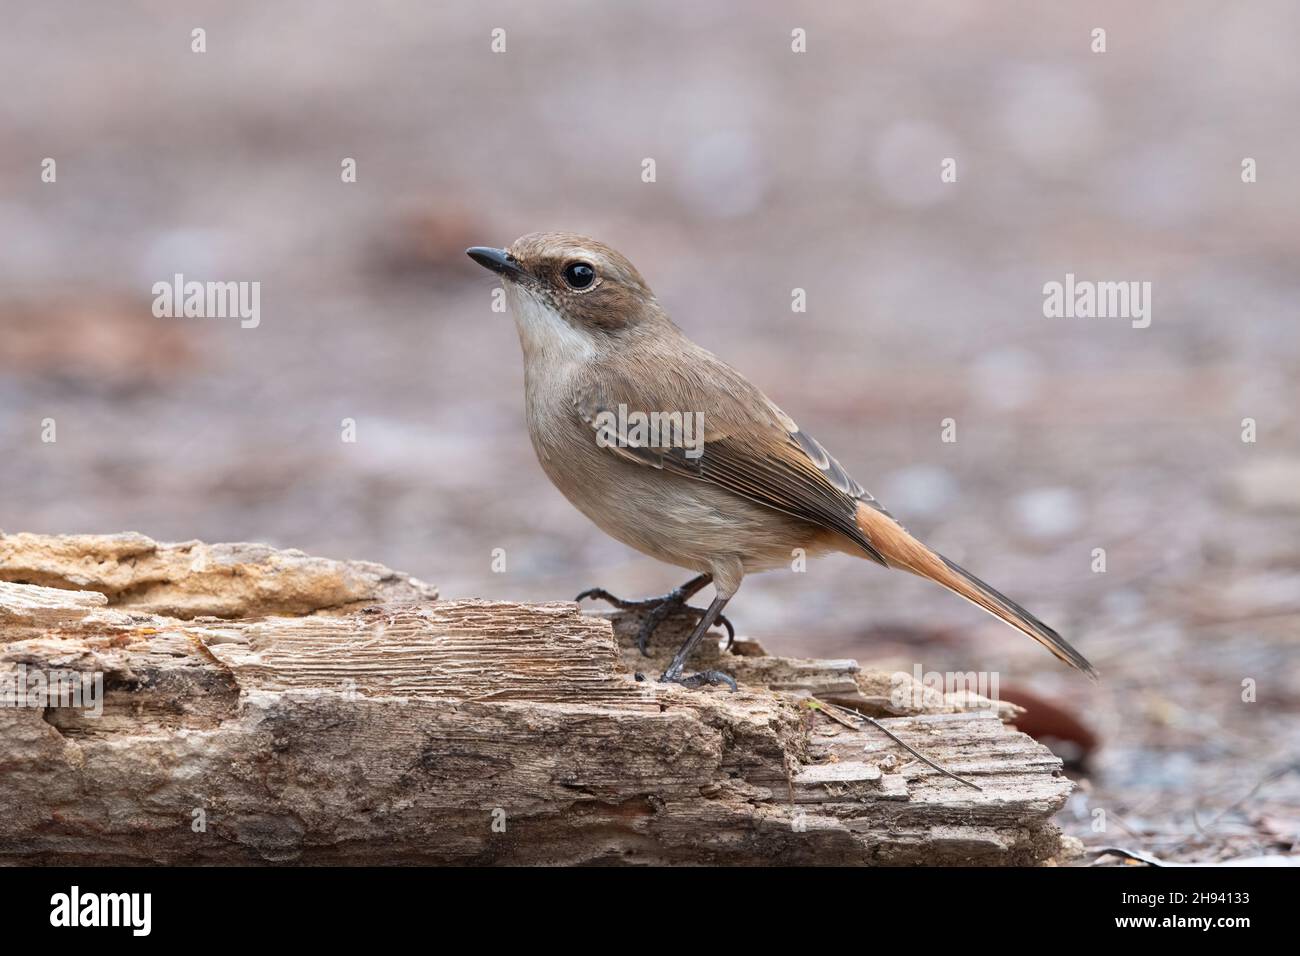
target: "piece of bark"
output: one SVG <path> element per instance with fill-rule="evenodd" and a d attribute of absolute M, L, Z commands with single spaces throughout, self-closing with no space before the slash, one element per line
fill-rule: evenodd
<path fill-rule="evenodd" d="M 881 719 L 899 738 L 982 788 L 978 792 L 929 768 L 871 726 L 849 727 L 817 710 L 825 700 L 869 711 L 894 680 L 845 662 L 799 661 L 761 656 L 722 655 L 712 646 L 695 666 L 716 664 L 737 674 L 741 691 L 687 689 L 634 678 L 633 668 L 652 676 L 675 640 L 669 627 L 656 640 L 657 661 L 644 661 L 630 645 L 636 619 L 603 620 L 570 604 L 529 605 L 479 601 L 382 603 L 331 615 L 180 619 L 167 613 L 176 592 L 164 581 L 120 606 L 113 595 L 0 582 L 0 689 L 21 672 L 66 670 L 103 675 L 103 716 L 64 706 L 0 707 L 0 860 L 45 863 L 684 863 L 789 864 L 1037 863 L 1057 855 L 1061 838 L 1051 819 L 1072 788 L 1051 753 L 998 718 L 997 705 L 962 712 L 950 701 L 918 698 L 910 716 Z"/>

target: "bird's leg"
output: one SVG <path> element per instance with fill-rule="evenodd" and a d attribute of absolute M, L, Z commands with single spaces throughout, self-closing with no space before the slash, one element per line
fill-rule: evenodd
<path fill-rule="evenodd" d="M 692 606 L 685 603 L 693 596 L 712 582 L 712 574 L 704 573 L 697 576 L 663 596 L 631 601 L 618 598 L 602 588 L 593 588 L 582 592 L 574 600 L 579 601 L 587 598 L 600 599 L 621 610 L 648 610 L 647 614 L 640 626 L 637 636 L 637 645 L 643 655 L 649 657 L 648 642 L 652 634 L 663 621 L 674 614 L 687 614 L 699 620 L 707 614 L 705 609 Z M 728 632 L 728 649 L 734 640 L 735 634 L 731 622 L 719 614 L 716 619 Z"/>
<path fill-rule="evenodd" d="M 718 595 L 713 601 L 696 626 L 692 633 L 675 655 L 661 678 L 662 683 L 679 683 L 688 687 L 697 687 L 703 684 L 715 685 L 721 683 L 727 684 L 734 693 L 737 688 L 734 678 L 722 672 L 712 670 L 684 676 L 683 671 L 686 660 L 715 621 L 720 617 L 721 611 L 729 599 Z"/>

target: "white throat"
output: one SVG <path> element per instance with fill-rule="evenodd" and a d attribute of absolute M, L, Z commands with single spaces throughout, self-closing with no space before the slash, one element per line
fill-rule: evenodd
<path fill-rule="evenodd" d="M 595 356 L 595 348 L 588 333 L 575 328 L 548 304 L 515 283 L 505 282 L 505 287 L 508 301 L 517 327 L 525 357 L 529 360 L 542 359 L 551 364 L 581 363 Z"/>

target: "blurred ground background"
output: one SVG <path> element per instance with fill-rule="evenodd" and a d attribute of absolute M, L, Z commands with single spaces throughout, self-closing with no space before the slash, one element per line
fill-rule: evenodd
<path fill-rule="evenodd" d="M 518 342 L 508 317 L 490 312 L 492 281 L 462 250 L 547 228 L 587 232 L 628 254 L 687 333 L 747 373 L 915 532 L 1059 626 L 1105 674 L 1094 688 L 1024 638 L 928 584 L 842 556 L 749 580 L 729 610 L 740 629 L 777 653 L 856 657 L 879 667 L 997 671 L 1003 691 L 1030 691 L 1090 726 L 1101 742 L 1061 823 L 1092 846 L 1118 844 L 1185 861 L 1292 852 L 1300 828 L 1300 588 L 1299 292 L 1300 8 L 1290 3 L 971 3 L 841 5 L 537 3 L 5 3 L 0 58 L 0 528 L 41 532 L 139 531 L 159 539 L 257 540 L 331 556 L 375 559 L 440 585 L 444 596 L 560 600 L 596 583 L 631 597 L 662 592 L 687 577 L 603 537 L 547 484 L 525 435 Z M 150 286 L 178 271 L 190 279 L 261 281 L 262 323 L 152 317 Z M 1069 272 L 1083 279 L 1152 281 L 1154 321 L 1043 318 L 1041 286 Z M 958 159 L 958 183 L 938 182 L 944 156 Z M 791 288 L 807 289 L 808 313 L 790 313 Z M 792 28 L 808 30 L 808 53 L 790 53 Z M 1108 53 L 1089 52 L 1092 28 L 1107 29 Z M 39 181 L 42 158 L 57 159 L 57 184 Z M 207 29 L 207 53 L 190 52 L 191 28 Z M 357 159 L 358 183 L 340 182 L 342 158 Z M 1245 156 L 1258 160 L 1259 183 L 1241 183 Z M 507 53 L 489 52 L 492 28 L 507 30 Z M 1242 418 L 1258 421 L 1258 442 L 1241 442 Z M 357 420 L 357 443 L 340 441 L 341 419 Z M 507 573 L 491 573 L 491 549 L 505 548 Z M 656 159 L 658 182 L 641 182 L 642 158 Z M 57 444 L 40 442 L 45 417 L 57 420 Z M 946 417 L 957 420 L 957 443 L 939 441 Z M 1092 572 L 1093 548 L 1106 549 L 1107 572 Z M 1257 703 L 1243 703 L 1243 680 L 1257 681 Z"/>

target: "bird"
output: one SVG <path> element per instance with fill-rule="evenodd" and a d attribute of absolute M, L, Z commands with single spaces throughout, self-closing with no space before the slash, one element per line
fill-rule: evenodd
<path fill-rule="evenodd" d="M 747 575 L 788 565 L 799 548 L 806 557 L 839 551 L 934 581 L 1037 641 L 1059 659 L 1096 680 L 1096 669 L 1054 630 L 1018 604 L 914 537 L 813 438 L 743 375 L 686 336 L 672 320 L 629 259 L 603 242 L 563 231 L 526 234 L 505 248 L 474 246 L 467 256 L 500 277 L 523 351 L 527 429 L 542 470 L 570 503 L 610 536 L 651 557 L 694 572 L 692 579 L 662 597 L 626 602 L 597 587 L 577 595 L 646 611 L 637 641 L 644 654 L 654 629 L 672 614 L 692 615 L 696 624 L 659 679 L 689 687 L 737 685 L 730 675 L 713 669 L 687 675 L 686 660 L 715 623 L 734 631 L 722 612 Z M 688 600 L 711 583 L 716 595 L 706 609 L 690 606 Z"/>

